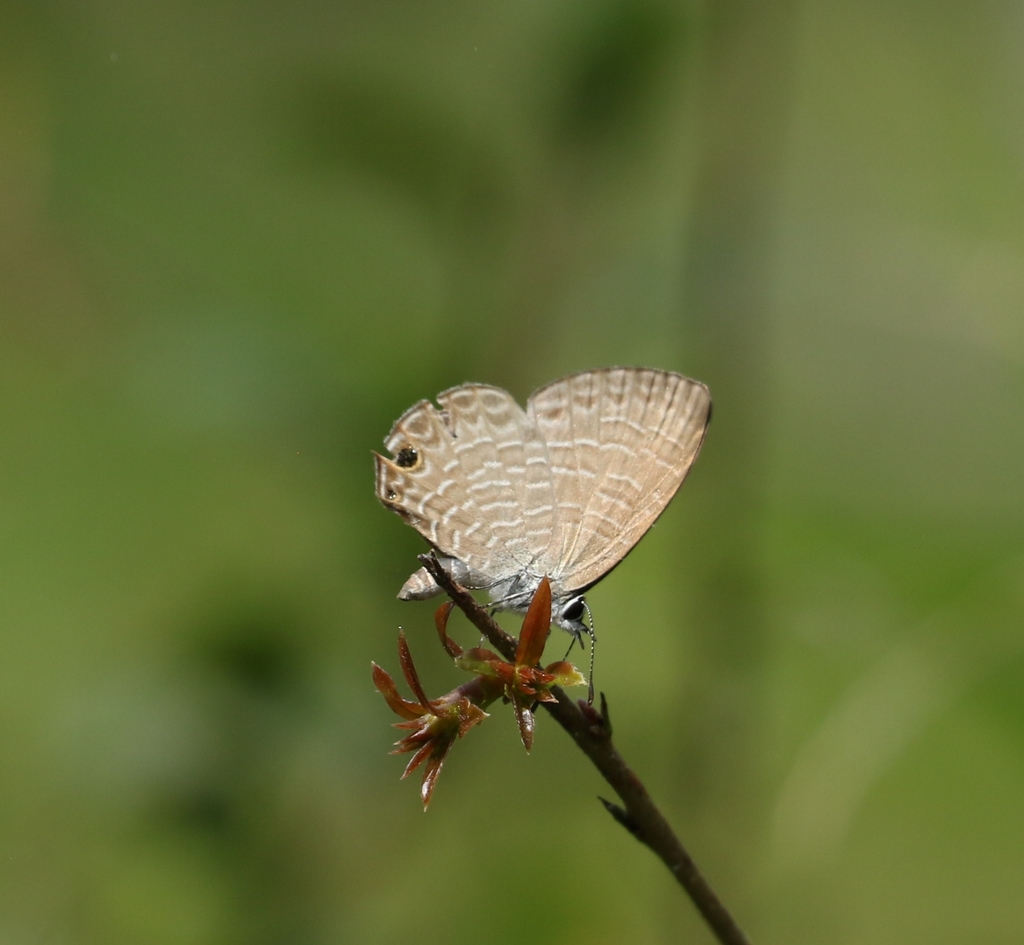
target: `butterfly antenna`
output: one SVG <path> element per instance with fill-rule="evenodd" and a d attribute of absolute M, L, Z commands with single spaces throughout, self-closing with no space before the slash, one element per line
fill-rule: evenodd
<path fill-rule="evenodd" d="M 594 675 L 596 640 L 596 634 L 594 630 L 594 623 L 592 613 L 584 598 L 582 602 L 588 617 L 590 626 L 586 630 L 591 640 L 590 669 L 588 683 L 588 704 L 593 704 L 594 698 Z"/>

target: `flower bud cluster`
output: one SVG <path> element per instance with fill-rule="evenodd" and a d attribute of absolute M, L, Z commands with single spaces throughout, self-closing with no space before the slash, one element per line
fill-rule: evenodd
<path fill-rule="evenodd" d="M 551 594 L 549 581 L 545 577 L 539 586 L 523 623 L 514 662 L 510 662 L 487 648 L 477 647 L 465 651 L 447 635 L 447 624 L 453 605 L 449 602 L 439 607 L 435 615 L 435 623 L 441 644 L 460 669 L 472 674 L 473 678 L 437 699 L 428 699 L 419 680 L 405 636 L 399 631 L 399 660 L 403 675 L 415 698 L 413 702 L 401 696 L 392 677 L 376 663 L 372 664 L 373 682 L 391 709 L 404 720 L 393 724 L 409 733 L 397 742 L 393 754 L 414 753 L 403 774 L 403 779 L 423 765 L 421 796 L 425 809 L 429 803 L 438 777 L 454 742 L 487 717 L 486 707 L 500 698 L 512 705 L 522 741 L 528 752 L 532 745 L 535 723 L 534 709 L 538 703 L 557 700 L 551 687 L 585 685 L 586 680 L 575 666 L 562 660 L 541 669 L 539 664 L 551 624 Z"/>

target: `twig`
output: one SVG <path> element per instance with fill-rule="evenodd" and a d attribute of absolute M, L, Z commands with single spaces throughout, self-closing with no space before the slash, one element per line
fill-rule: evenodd
<path fill-rule="evenodd" d="M 644 785 L 624 760 L 613 744 L 606 700 L 602 694 L 600 711 L 582 700 L 574 701 L 560 688 L 553 687 L 557 702 L 542 704 L 589 758 L 622 801 L 622 807 L 602 799 L 602 803 L 613 817 L 660 858 L 687 893 L 721 945 L 750 945 L 749 940 L 724 906 L 651 798 Z M 505 659 L 514 660 L 517 641 L 500 627 L 470 593 L 456 583 L 433 555 L 421 555 L 420 561 L 438 584 Z"/>

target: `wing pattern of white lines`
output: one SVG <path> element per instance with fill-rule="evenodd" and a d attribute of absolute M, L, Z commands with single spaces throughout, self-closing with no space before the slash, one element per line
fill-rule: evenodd
<path fill-rule="evenodd" d="M 440 410 L 428 401 L 418 402 L 397 421 L 385 442 L 393 460 L 375 454 L 377 498 L 419 531 L 439 552 L 453 560 L 459 579 L 470 586 L 491 588 L 492 597 L 509 609 L 524 610 L 543 575 L 550 577 L 556 608 L 598 581 L 621 561 L 668 505 L 698 454 L 710 414 L 710 396 L 705 385 L 668 371 L 613 368 L 580 373 L 548 384 L 531 395 L 525 412 L 506 391 L 486 385 L 466 384 L 439 394 Z M 437 590 L 422 569 L 410 579 L 400 596 L 428 596 Z"/>

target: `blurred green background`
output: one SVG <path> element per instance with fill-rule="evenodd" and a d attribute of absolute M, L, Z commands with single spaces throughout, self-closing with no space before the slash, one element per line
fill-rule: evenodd
<path fill-rule="evenodd" d="M 711 939 L 665 870 L 600 809 L 601 781 L 560 730 L 541 717 L 533 756 L 523 754 L 508 709 L 457 745 L 426 816 L 390 748 L 393 718 L 369 683 L 371 658 L 397 672 L 396 629 L 404 624 L 428 689 L 437 695 L 462 681 L 433 641 L 432 606 L 394 600 L 423 542 L 374 500 L 370 453 L 409 404 L 467 379 L 504 385 L 519 398 L 563 373 L 612 364 L 662 366 L 705 380 L 716 397 L 715 419 L 699 462 L 672 507 L 620 569 L 590 595 L 601 637 L 597 683 L 609 695 L 618 741 L 756 944 L 1024 942 L 1024 7 L 1008 2 L 637 2 L 555 3 L 2 1 L 0 19 L 0 941 L 5 945 L 320 945 L 324 943 L 706 943 Z"/>

